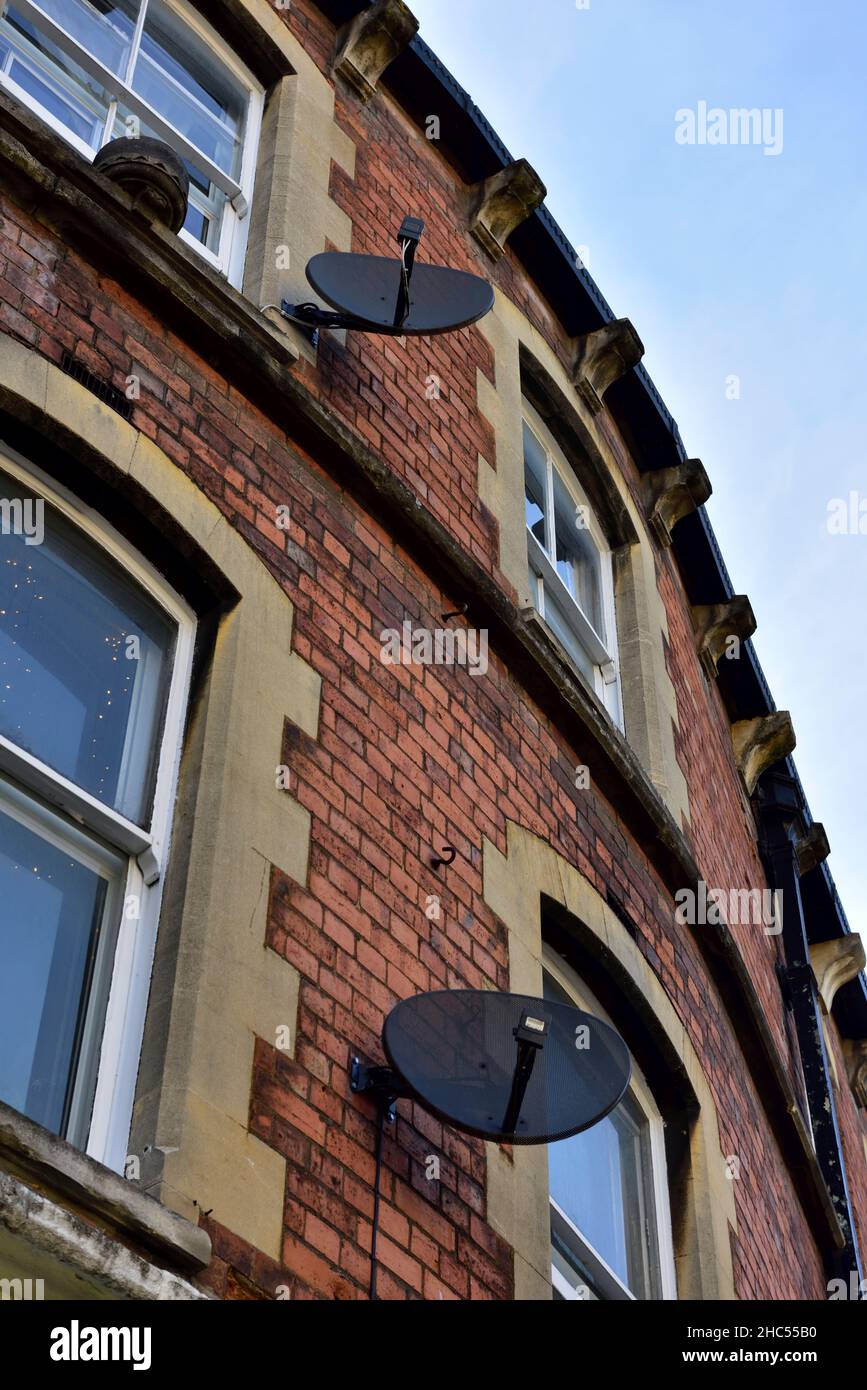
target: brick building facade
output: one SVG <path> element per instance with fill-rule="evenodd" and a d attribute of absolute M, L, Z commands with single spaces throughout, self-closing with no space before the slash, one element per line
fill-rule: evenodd
<path fill-rule="evenodd" d="M 26 1079 L 0 1068 L 0 1276 L 46 1280 L 50 1297 L 359 1299 L 369 1296 L 377 1107 L 349 1089 L 352 1056 L 382 1062 L 382 1022 L 398 1000 L 433 989 L 557 990 L 607 1016 L 627 1042 L 637 1071 L 627 1108 L 601 1139 L 566 1149 L 606 1210 L 591 1234 L 562 1155 L 470 1139 L 405 1099 L 384 1138 L 377 1254 L 380 1299 L 828 1298 L 830 1279 L 858 1280 L 867 1213 L 867 1006 L 860 939 L 849 930 L 793 763 L 791 722 L 774 707 L 753 648 L 750 604 L 734 593 L 703 507 L 711 487 L 643 369 L 636 330 L 614 315 L 547 211 L 538 175 L 511 155 L 423 42 L 400 2 L 234 0 L 36 8 L 11 0 L 0 29 L 0 401 L 4 498 L 44 502 L 49 554 L 4 522 L 6 616 L 28 564 L 61 615 L 41 636 L 29 597 L 15 611 L 35 633 L 25 682 L 11 618 L 1 648 L 14 706 L 3 714 L 0 812 L 98 877 L 108 904 L 68 1041 L 45 1040 L 61 996 L 53 973 L 40 994 L 15 954 L 12 921 L 0 935 L 13 991 L 46 1005 Z M 390 256 L 404 215 L 426 221 L 419 259 L 481 275 L 495 287 L 495 309 L 472 327 L 428 339 L 302 329 L 279 311 L 311 298 L 306 263 L 323 250 Z M 54 682 L 83 702 L 89 676 L 56 664 L 32 695 L 64 622 L 60 575 L 86 575 L 95 621 L 76 635 L 82 666 L 107 603 L 119 640 L 146 633 L 149 657 L 131 678 L 112 791 L 64 752 L 75 722 Z M 174 145 L 194 172 L 184 232 L 172 233 L 132 181 L 91 159 L 129 125 Z M 485 635 L 483 663 L 384 660 L 386 635 L 409 633 Z M 690 914 L 707 888 L 784 913 L 741 922 L 736 911 Z M 579 542 L 560 537 L 561 494 L 587 523 Z M 13 896 L 26 848 L 8 849 Z M 62 738 L 44 734 L 52 697 Z"/>

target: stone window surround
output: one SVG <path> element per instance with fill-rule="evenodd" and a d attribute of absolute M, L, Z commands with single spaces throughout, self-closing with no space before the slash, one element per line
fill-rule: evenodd
<path fill-rule="evenodd" d="M 3 756 L 4 769 L 24 799 L 25 815 L 37 812 L 41 799 L 65 813 L 70 830 L 80 829 L 85 835 L 83 854 L 98 853 L 100 844 L 108 847 L 118 875 L 105 903 L 106 911 L 114 900 L 128 904 L 132 895 L 138 906 L 134 919 L 120 912 L 120 925 L 103 916 L 103 947 L 117 934 L 102 967 L 98 954 L 94 980 L 105 970 L 105 992 L 96 1014 L 90 1013 L 101 991 L 97 988 L 88 1004 L 85 1037 L 92 1031 L 92 1051 L 85 1045 L 80 1056 L 71 1058 L 74 1097 L 63 1130 L 66 1137 L 108 1167 L 120 1170 L 124 1166 L 147 995 L 147 982 L 160 910 L 166 863 L 163 849 L 173 820 L 176 770 L 186 718 L 196 637 L 196 617 L 192 608 L 128 539 L 114 530 L 101 510 L 90 511 L 84 498 L 39 467 L 37 457 L 11 449 L 0 431 L 0 467 L 12 482 L 19 480 L 73 529 L 87 556 L 113 562 L 135 585 L 137 594 L 151 599 L 171 624 L 174 635 L 166 675 L 166 707 L 150 735 L 154 759 L 154 783 L 150 802 L 143 807 L 143 819 L 113 800 L 98 810 L 81 778 L 70 773 L 71 786 L 63 790 L 63 772 L 51 767 L 45 777 L 30 763 L 25 749 Z M 93 1091 L 88 1101 L 80 1086 L 91 1066 Z"/>
<path fill-rule="evenodd" d="M 56 448 L 54 470 L 63 456 L 154 519 L 173 555 L 204 558 L 238 600 L 219 615 L 210 664 L 193 709 L 184 747 L 129 1149 L 141 1161 L 141 1188 L 193 1223 L 201 1209 L 271 1258 L 280 1259 L 286 1160 L 249 1132 L 248 1121 L 255 1038 L 276 1042 L 279 1028 L 289 1028 L 294 1052 L 298 973 L 266 945 L 268 887 L 272 865 L 303 885 L 307 878 L 310 815 L 276 784 L 286 718 L 316 738 L 321 679 L 291 651 L 293 607 L 262 561 L 199 489 L 152 441 L 47 360 L 7 336 L 0 338 L 0 409 Z"/>
<path fill-rule="evenodd" d="M 484 843 L 484 899 L 507 928 L 511 991 L 541 997 L 544 957 L 543 906 L 553 910 L 581 942 L 580 969 L 590 988 L 599 995 L 601 981 L 608 980 L 608 995 L 615 991 L 641 1024 L 629 1030 L 622 1007 L 616 1021 L 632 1048 L 641 1036 L 656 1055 L 655 1070 L 662 1065 L 677 1091 L 677 1110 L 669 1109 L 666 1118 L 680 1119 L 685 1130 L 685 1176 L 671 1196 L 679 1299 L 724 1300 L 735 1298 L 729 1229 L 738 1231 L 732 1183 L 726 1176 L 715 1104 L 700 1061 L 656 975 L 604 900 L 586 879 L 543 841 L 510 821 L 505 857 L 487 839 Z M 546 1148 L 523 1146 L 510 1150 L 487 1143 L 489 1222 L 515 1250 L 515 1296 L 517 1300 L 544 1301 L 551 1298 L 548 1172 Z M 651 1052 L 638 1056 L 643 1070 L 653 1078 Z M 587 970 L 595 958 L 597 971 Z M 601 1003 L 610 1010 L 609 997 Z"/>
<path fill-rule="evenodd" d="M 335 89 L 267 0 L 190 0 L 196 10 L 217 29 L 266 90 L 247 243 L 243 292 L 291 343 L 296 353 L 316 359 L 308 338 L 282 318 L 278 308 L 284 298 L 294 303 L 309 300 L 311 291 L 305 275 L 307 262 L 329 245 L 344 252 L 351 249 L 352 223 L 329 195 L 332 162 L 354 178 L 356 145 L 334 121 Z"/>
<path fill-rule="evenodd" d="M 630 493 L 598 420 L 584 405 L 566 371 L 549 345 L 515 305 L 497 290 L 495 308 L 479 325 L 495 354 L 495 388 L 480 371 L 477 380 L 479 408 L 495 430 L 496 463 L 479 456 L 479 494 L 500 525 L 500 568 L 516 589 L 521 610 L 533 609 L 528 585 L 522 437 L 522 399 L 528 398 L 573 466 L 612 548 L 621 690 L 625 737 L 678 826 L 689 819 L 688 787 L 676 756 L 675 735 L 678 719 L 676 696 L 666 664 L 667 616 L 658 588 L 654 549 L 642 515 Z M 573 665 L 557 643 L 562 658 Z"/>

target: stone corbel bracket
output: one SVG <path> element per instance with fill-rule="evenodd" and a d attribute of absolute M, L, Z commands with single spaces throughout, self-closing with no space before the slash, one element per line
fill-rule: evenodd
<path fill-rule="evenodd" d="M 671 533 L 677 522 L 706 502 L 712 494 L 712 486 L 703 465 L 700 460 L 692 459 L 670 468 L 658 470 L 646 476 L 643 483 L 645 507 L 652 530 L 662 546 L 671 545 Z"/>
<path fill-rule="evenodd" d="M 748 597 L 739 595 L 722 604 L 693 606 L 691 611 L 695 630 L 697 651 L 707 678 L 712 681 L 716 678 L 718 663 L 724 654 L 731 638 L 736 638 L 739 644 L 749 639 L 756 631 L 757 625 Z"/>
<path fill-rule="evenodd" d="M 378 82 L 386 69 L 412 41 L 419 29 L 419 22 L 402 0 L 379 0 L 369 9 L 365 9 L 338 32 L 333 71 L 345 79 L 366 104 L 376 93 Z"/>
<path fill-rule="evenodd" d="M 784 710 L 737 722 L 730 729 L 736 762 L 748 796 L 752 795 L 759 778 L 766 769 L 792 753 L 796 745 L 796 738 L 790 714 Z"/>
<path fill-rule="evenodd" d="M 830 853 L 830 846 L 824 826 L 817 822 L 812 825 L 807 833 L 797 841 L 795 846 L 797 858 L 799 876 L 802 877 L 826 859 Z"/>
<path fill-rule="evenodd" d="M 823 1007 L 826 1013 L 830 1014 L 837 991 L 845 984 L 856 977 L 867 963 L 863 941 L 857 933 L 850 933 L 838 938 L 811 945 L 809 949 L 810 961 Z"/>
<path fill-rule="evenodd" d="M 843 1048 L 849 1082 L 854 1095 L 861 1108 L 867 1110 L 867 1039 L 854 1040 L 850 1039 L 843 1039 Z"/>
<path fill-rule="evenodd" d="M 547 190 L 536 172 L 526 160 L 522 159 L 512 163 L 496 174 L 476 185 L 471 191 L 469 230 L 490 257 L 497 262 L 502 258 L 508 238 L 519 225 L 532 215 L 545 199 Z"/>
<path fill-rule="evenodd" d="M 630 319 L 623 318 L 610 322 L 578 339 L 576 345 L 572 368 L 572 377 L 577 390 L 591 411 L 597 415 L 603 408 L 603 397 L 610 386 L 638 363 L 644 355 L 644 347 Z"/>

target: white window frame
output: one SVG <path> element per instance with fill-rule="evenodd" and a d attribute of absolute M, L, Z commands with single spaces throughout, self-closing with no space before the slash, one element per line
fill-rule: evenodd
<path fill-rule="evenodd" d="M 162 0 L 181 17 L 186 27 L 213 50 L 216 56 L 249 91 L 240 174 L 237 182 L 199 150 L 142 99 L 130 86 L 86 50 L 33 0 L 10 0 L 11 4 L 60 49 L 105 88 L 111 98 L 100 147 L 112 140 L 118 105 L 121 101 L 182 157 L 195 164 L 228 198 L 221 221 L 219 253 L 214 253 L 183 228 L 178 236 L 239 289 L 242 284 L 265 91 L 215 31 L 183 0 Z M 0 72 L 0 83 L 90 161 L 96 152 L 6 75 Z M 143 27 L 148 0 L 143 0 L 126 75 L 131 75 L 131 67 Z"/>
<path fill-rule="evenodd" d="M 561 578 L 551 554 L 526 526 L 529 567 L 534 580 L 533 605 L 544 621 L 546 589 L 565 615 L 573 635 L 585 652 L 593 668 L 593 687 L 595 693 L 615 724 L 622 730 L 623 722 L 613 576 L 612 552 L 594 511 L 559 446 L 535 409 L 525 398 L 523 404 L 523 421 L 534 434 L 546 457 L 546 513 L 552 533 L 555 526 L 554 473 L 574 503 L 577 517 L 580 508 L 587 523 L 586 529 L 600 556 L 601 599 L 606 635 L 604 642 Z M 585 681 L 585 673 L 576 668 Z M 567 650 L 566 655 L 575 664 Z"/>
<path fill-rule="evenodd" d="M 123 893 L 124 904 L 133 896 L 139 899 L 139 918 L 122 913 L 118 929 L 109 992 L 100 1047 L 92 1112 L 85 1149 L 90 1156 L 120 1173 L 124 1172 L 170 836 L 193 659 L 196 629 L 196 616 L 151 564 L 94 510 L 0 441 L 0 468 L 44 499 L 117 563 L 177 624 L 177 636 L 158 756 L 149 828 L 136 825 L 4 737 L 0 735 L 0 770 L 24 791 L 44 801 L 126 858 L 128 866 Z"/>
<path fill-rule="evenodd" d="M 628 1093 L 647 1122 L 655 1228 L 661 1296 L 663 1300 L 677 1300 L 677 1290 L 669 1197 L 664 1122 L 645 1079 L 633 1061 Z M 634 1293 L 630 1290 L 551 1197 L 550 1201 L 552 1230 L 557 1229 L 573 1248 L 590 1275 L 601 1296 L 607 1300 L 637 1301 Z M 614 1027 L 612 1021 L 567 962 L 545 944 L 542 959 L 543 968 L 574 1001 L 577 1006 Z M 552 1262 L 552 1283 L 564 1296 L 579 1298 L 580 1275 L 570 1295 L 563 1293 L 562 1285 L 568 1282 Z"/>

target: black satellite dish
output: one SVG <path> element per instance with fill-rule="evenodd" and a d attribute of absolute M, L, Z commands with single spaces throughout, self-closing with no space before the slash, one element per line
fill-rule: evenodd
<path fill-rule="evenodd" d="M 415 265 L 415 255 L 424 227 L 422 220 L 406 218 L 397 236 L 402 253 L 399 259 L 346 253 L 323 253 L 312 258 L 305 272 L 312 287 L 337 312 L 330 313 L 313 304 L 290 305 L 285 300 L 280 308 L 287 319 L 315 332 L 322 327 L 353 329 L 382 335 L 401 336 L 430 336 L 458 330 L 478 321 L 494 307 L 494 291 L 486 280 L 466 272 L 438 266 Z"/>
<path fill-rule="evenodd" d="M 391 1092 L 390 1100 L 410 1095 L 448 1125 L 483 1139 L 514 1144 L 542 1144 L 566 1138 L 599 1123 L 619 1102 L 629 1083 L 632 1062 L 625 1043 L 608 1024 L 568 1004 L 519 995 L 469 990 L 422 994 L 399 1003 L 386 1018 L 382 1044 L 392 1068 L 358 1068 L 352 1088 Z"/>
<path fill-rule="evenodd" d="M 371 1243 L 370 1298 L 376 1299 L 377 1242 L 384 1119 L 393 1119 L 396 1099 L 410 1096 L 452 1127 L 487 1140 L 516 1145 L 542 1144 L 569 1137 L 595 1125 L 614 1109 L 628 1088 L 632 1064 L 626 1044 L 608 1024 L 568 1004 L 521 995 L 457 989 L 423 994 L 403 1000 L 387 1015 L 382 1042 L 390 1066 L 366 1066 L 358 1056 L 352 1059 L 351 1090 L 374 1095 L 379 1101 L 374 1209 Z"/>
<path fill-rule="evenodd" d="M 394 322 L 403 284 L 401 261 L 383 257 L 326 253 L 313 258 L 307 268 L 307 277 L 314 289 L 336 309 L 370 325 L 379 333 L 399 335 L 432 335 L 455 330 L 476 322 L 493 307 L 493 292 L 489 284 L 479 277 L 458 270 L 427 265 L 416 266 L 410 282 L 408 316 L 400 322 Z"/>

